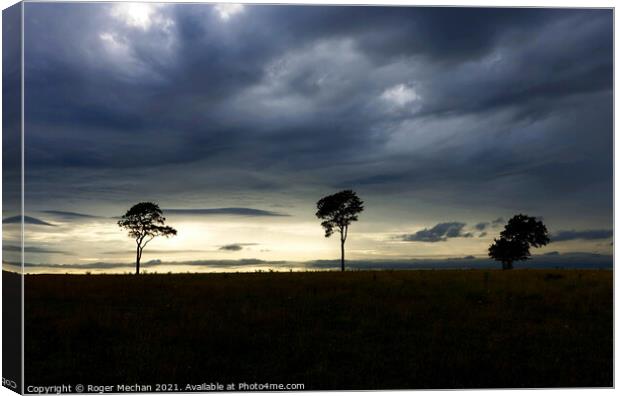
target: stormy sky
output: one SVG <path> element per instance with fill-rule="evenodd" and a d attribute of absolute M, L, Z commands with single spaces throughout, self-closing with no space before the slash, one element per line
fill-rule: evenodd
<path fill-rule="evenodd" d="M 154 241 L 144 252 L 145 259 L 167 262 L 264 260 L 269 262 L 337 259 L 339 251 L 337 239 L 326 239 L 314 214 L 317 199 L 342 189 L 355 189 L 367 207 L 349 233 L 348 252 L 352 260 L 402 260 L 426 258 L 485 257 L 488 245 L 511 216 L 520 212 L 543 218 L 556 242 L 535 252 L 611 254 L 613 193 L 612 10 L 555 9 L 375 7 L 110 3 L 26 3 L 25 8 L 25 105 L 27 262 L 72 265 L 132 261 L 133 242 L 115 226 L 116 218 L 138 201 L 157 201 L 179 234 L 174 239 Z"/>

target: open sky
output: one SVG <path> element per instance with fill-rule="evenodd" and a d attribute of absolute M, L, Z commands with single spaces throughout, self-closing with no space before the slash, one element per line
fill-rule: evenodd
<path fill-rule="evenodd" d="M 122 3 L 25 3 L 25 35 L 26 253 L 27 270 L 36 271 L 39 263 L 48 270 L 121 270 L 118 263 L 132 263 L 134 244 L 115 222 L 134 202 L 157 201 L 179 236 L 153 241 L 144 252 L 143 261 L 160 260 L 170 270 L 210 270 L 336 259 L 340 253 L 337 238 L 326 239 L 314 213 L 317 199 L 345 188 L 355 189 L 367 207 L 350 231 L 346 249 L 351 260 L 402 263 L 411 260 L 481 258 L 508 218 L 520 212 L 543 218 L 555 241 L 535 253 L 559 257 L 581 253 L 582 260 L 612 254 L 613 201 L 612 10 L 581 9 L 435 8 Z M 5 234 L 11 236 L 11 218 L 4 214 Z M 5 248 L 5 261 L 11 261 L 10 245 Z"/>

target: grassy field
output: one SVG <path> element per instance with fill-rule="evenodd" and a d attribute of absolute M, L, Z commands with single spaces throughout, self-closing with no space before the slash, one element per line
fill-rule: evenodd
<path fill-rule="evenodd" d="M 611 271 L 566 270 L 462 271 L 426 271 L 142 275 L 31 275 L 26 277 L 25 333 L 26 385 L 58 384 L 185 383 L 219 382 L 224 383 L 303 383 L 307 389 L 353 389 L 613 386 L 613 280 Z"/>

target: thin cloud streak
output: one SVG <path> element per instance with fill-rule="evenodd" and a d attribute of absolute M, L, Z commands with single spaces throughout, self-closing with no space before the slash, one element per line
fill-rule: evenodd
<path fill-rule="evenodd" d="M 23 216 L 23 220 L 24 224 L 39 225 L 53 227 L 57 226 L 37 218 L 29 216 Z M 12 217 L 6 218 L 2 220 L 2 224 L 22 224 L 22 216 L 14 216 Z"/>
<path fill-rule="evenodd" d="M 199 209 L 163 209 L 164 214 L 177 215 L 189 215 L 212 216 L 219 215 L 237 216 L 258 217 L 288 217 L 288 214 L 260 209 L 237 207 L 231 207 L 229 208 L 221 208 Z"/>
<path fill-rule="evenodd" d="M 77 219 L 98 219 L 102 217 L 96 216 L 88 214 L 67 211 L 51 210 L 44 210 L 40 212 L 50 215 L 64 219 L 68 220 Z"/>
<path fill-rule="evenodd" d="M 551 240 L 556 242 L 576 240 L 593 240 L 608 239 L 613 237 L 613 230 L 579 230 L 581 231 L 573 230 L 565 230 L 563 231 L 559 231 L 551 236 Z"/>

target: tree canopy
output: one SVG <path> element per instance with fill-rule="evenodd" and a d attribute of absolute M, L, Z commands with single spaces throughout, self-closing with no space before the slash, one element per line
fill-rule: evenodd
<path fill-rule="evenodd" d="M 174 228 L 165 225 L 165 218 L 162 211 L 157 204 L 150 202 L 141 202 L 131 207 L 121 218 L 118 222 L 119 227 L 128 231 L 128 236 L 136 240 L 137 247 L 136 250 L 136 273 L 139 274 L 140 265 L 140 261 L 144 247 L 157 236 L 163 236 L 168 237 L 178 234 Z"/>
<path fill-rule="evenodd" d="M 341 270 L 344 271 L 344 247 L 348 234 L 348 228 L 351 223 L 358 220 L 358 214 L 364 210 L 363 202 L 353 190 L 344 190 L 337 193 L 324 197 L 317 202 L 317 209 L 316 216 L 322 220 L 321 225 L 324 229 L 325 233 L 325 237 L 330 237 L 335 231 L 340 233 L 341 251 Z"/>
<path fill-rule="evenodd" d="M 550 242 L 549 234 L 546 227 L 542 221 L 530 216 L 520 214 L 514 216 L 509 220 L 504 229 L 500 234 L 500 238 L 494 240 L 488 251 L 490 257 L 503 263 L 503 269 L 513 269 L 513 261 L 520 261 L 529 259 L 530 255 L 530 247 L 542 247 Z"/>
<path fill-rule="evenodd" d="M 363 211 L 363 200 L 362 202 L 353 190 L 345 190 L 335 194 L 327 196 L 319 200 L 317 204 L 317 209 L 316 216 L 320 219 L 324 220 L 321 224 L 325 231 L 325 236 L 330 237 L 333 233 L 335 228 L 339 231 L 344 230 L 353 222 L 358 220 L 358 214 Z"/>

